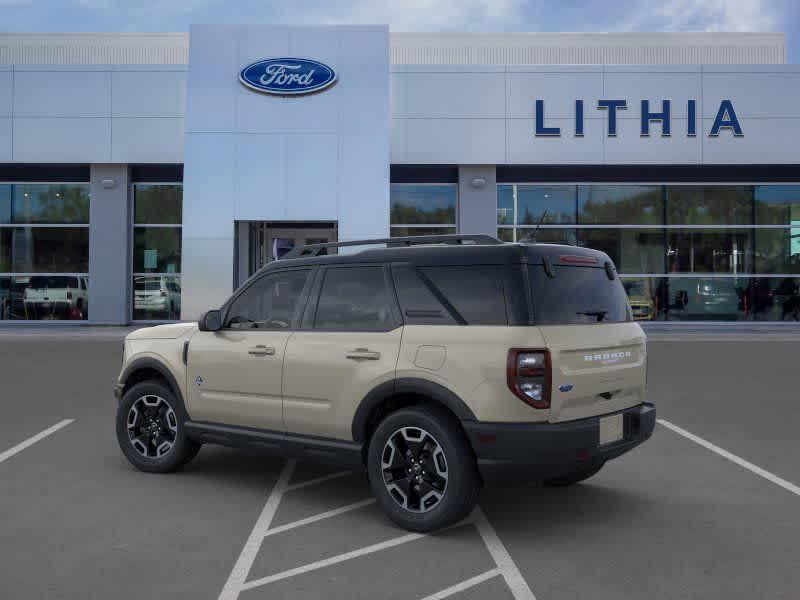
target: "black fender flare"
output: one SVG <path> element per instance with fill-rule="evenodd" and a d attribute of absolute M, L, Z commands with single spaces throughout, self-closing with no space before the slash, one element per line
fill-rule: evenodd
<path fill-rule="evenodd" d="M 446 387 L 428 380 L 416 378 L 398 378 L 378 385 L 369 392 L 361 401 L 353 418 L 352 427 L 352 435 L 355 442 L 365 442 L 367 435 L 367 428 L 369 424 L 369 419 L 375 409 L 383 402 L 390 397 L 404 394 L 424 396 L 446 407 L 461 421 L 475 421 L 476 417 L 470 408 L 454 393 Z"/>
<path fill-rule="evenodd" d="M 181 391 L 173 374 L 163 363 L 152 357 L 143 357 L 134 360 L 126 366 L 119 378 L 118 382 L 121 386 L 125 386 L 130 376 L 135 372 L 146 369 L 157 371 L 166 381 L 176 398 L 185 406 L 185 403 Z"/>

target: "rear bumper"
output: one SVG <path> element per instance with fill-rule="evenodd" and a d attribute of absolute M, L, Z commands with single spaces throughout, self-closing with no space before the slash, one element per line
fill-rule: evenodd
<path fill-rule="evenodd" d="M 613 414 L 623 413 L 624 435 L 621 441 L 599 446 L 599 421 L 604 415 L 561 423 L 498 423 L 462 422 L 477 458 L 479 469 L 484 480 L 504 480 L 535 481 L 564 475 L 580 467 L 604 462 L 617 457 L 639 445 L 651 436 L 655 425 L 656 409 L 652 403 L 644 403 Z"/>

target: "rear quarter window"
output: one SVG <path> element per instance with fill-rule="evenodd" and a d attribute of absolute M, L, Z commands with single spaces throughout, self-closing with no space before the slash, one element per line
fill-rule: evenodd
<path fill-rule="evenodd" d="M 424 267 L 419 269 L 425 279 L 426 277 L 435 289 L 455 310 L 468 325 L 508 325 L 508 318 L 501 279 L 502 268 L 495 266 L 442 266 L 440 267 Z"/>
<path fill-rule="evenodd" d="M 554 277 L 549 277 L 541 264 L 529 267 L 535 322 L 540 325 L 559 325 L 626 322 L 633 320 L 625 290 L 618 277 L 610 280 L 604 268 L 580 266 L 552 266 Z"/>
<path fill-rule="evenodd" d="M 451 314 L 437 298 L 434 293 L 419 276 L 416 269 L 412 266 L 392 266 L 392 273 L 403 318 L 405 323 L 411 325 L 453 325 L 458 324 Z"/>

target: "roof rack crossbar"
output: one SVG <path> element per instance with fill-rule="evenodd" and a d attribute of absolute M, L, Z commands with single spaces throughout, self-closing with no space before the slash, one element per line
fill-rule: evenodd
<path fill-rule="evenodd" d="M 389 247 L 396 246 L 410 246 L 416 244 L 459 244 L 470 243 L 476 245 L 495 245 L 504 243 L 492 236 L 483 234 L 447 234 L 446 235 L 414 236 L 371 239 L 313 244 L 295 247 L 282 257 L 286 259 L 317 256 L 323 249 L 355 246 L 385 244 Z"/>

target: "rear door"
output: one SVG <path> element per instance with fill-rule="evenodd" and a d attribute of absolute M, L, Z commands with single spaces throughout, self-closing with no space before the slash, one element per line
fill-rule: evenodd
<path fill-rule="evenodd" d="M 223 330 L 213 332 L 198 331 L 190 340 L 187 365 L 189 397 L 189 411 L 193 420 L 204 421 L 279 431 L 284 429 L 282 405 L 282 369 L 287 343 L 300 320 L 311 272 L 308 267 L 268 273 L 254 281 L 234 298 L 226 312 Z"/>
<path fill-rule="evenodd" d="M 350 440 L 353 416 L 357 406 L 366 394 L 376 386 L 394 378 L 402 334 L 400 317 L 386 267 L 379 265 L 331 266 L 320 271 L 318 283 L 307 312 L 308 327 L 294 334 L 287 345 L 283 383 L 284 417 L 288 432 Z"/>
<path fill-rule="evenodd" d="M 541 265 L 532 265 L 530 270 L 535 319 L 551 353 L 552 383 L 550 421 L 566 421 L 614 412 L 644 402 L 646 363 L 646 338 L 640 326 L 634 322 L 623 286 L 615 275 L 611 279 L 603 267 L 560 265 L 551 267 L 549 276 Z"/>

